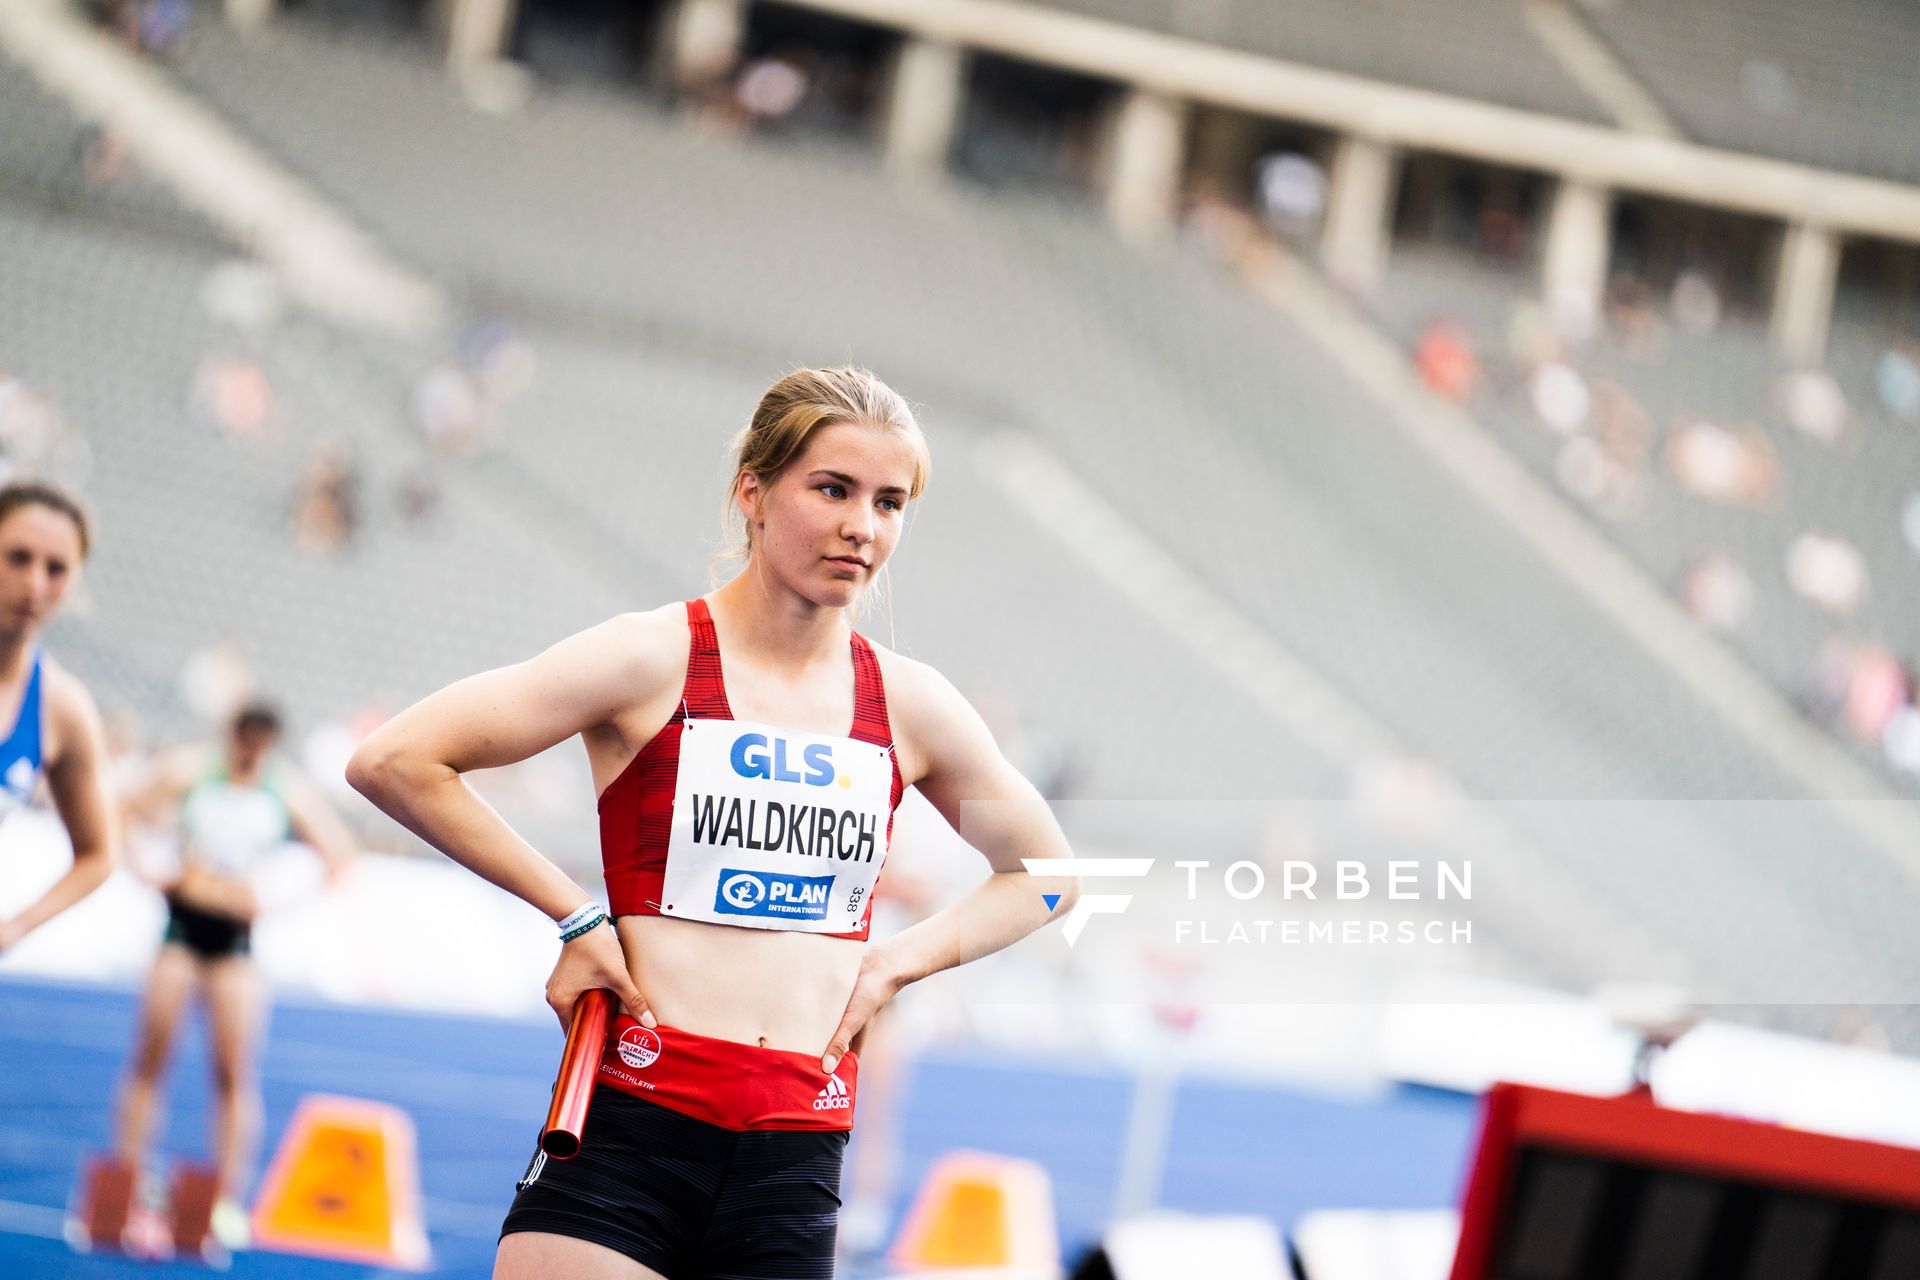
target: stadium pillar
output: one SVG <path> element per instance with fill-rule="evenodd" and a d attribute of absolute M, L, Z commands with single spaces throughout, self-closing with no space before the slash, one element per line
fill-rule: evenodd
<path fill-rule="evenodd" d="M 1120 234 L 1131 239 L 1146 239 L 1164 233 L 1172 223 L 1184 156 L 1188 104 L 1180 100 L 1142 89 L 1128 89 L 1115 118 L 1110 135 L 1105 197 L 1108 214 Z"/>
<path fill-rule="evenodd" d="M 1325 268 L 1337 284 L 1356 292 L 1366 292 L 1377 284 L 1385 268 L 1390 215 L 1398 168 L 1398 154 L 1387 143 L 1357 135 L 1342 136 L 1334 156 L 1322 246 Z"/>
<path fill-rule="evenodd" d="M 518 0 L 447 0 L 445 7 L 445 27 L 448 63 L 453 68 L 471 68 L 496 61 L 505 56 Z"/>
<path fill-rule="evenodd" d="M 1556 312 L 1576 311 L 1587 316 L 1596 315 L 1602 297 L 1610 255 L 1612 194 L 1608 189 L 1570 178 L 1561 178 L 1554 195 L 1547 225 L 1542 284 L 1547 300 Z"/>
<path fill-rule="evenodd" d="M 680 0 L 668 19 L 668 54 L 673 82 L 683 88 L 700 84 L 728 71 L 739 54 L 746 26 L 745 0 Z"/>
<path fill-rule="evenodd" d="M 957 122 L 963 89 L 965 54 L 957 45 L 911 37 L 902 41 L 894 65 L 885 126 L 886 162 L 898 171 L 912 173 L 939 173 L 944 169 Z"/>
<path fill-rule="evenodd" d="M 272 16 L 276 6 L 275 0 L 224 0 L 223 13 L 229 25 L 244 30 L 251 30 L 263 25 Z"/>
<path fill-rule="evenodd" d="M 1801 364 L 1816 364 L 1825 357 L 1839 262 L 1839 241 L 1829 228 L 1799 222 L 1787 228 L 1780 256 L 1773 303 L 1772 332 L 1775 343 L 1787 357 Z"/>

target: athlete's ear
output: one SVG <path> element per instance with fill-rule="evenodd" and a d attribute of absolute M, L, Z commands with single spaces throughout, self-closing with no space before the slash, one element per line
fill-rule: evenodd
<path fill-rule="evenodd" d="M 741 473 L 736 490 L 736 505 L 750 528 L 763 522 L 762 507 L 765 489 L 759 476 L 751 471 Z"/>

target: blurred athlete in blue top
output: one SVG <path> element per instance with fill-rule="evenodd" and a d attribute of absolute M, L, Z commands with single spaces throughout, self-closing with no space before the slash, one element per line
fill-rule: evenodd
<path fill-rule="evenodd" d="M 116 847 L 111 803 L 108 796 L 105 736 L 97 709 L 82 683 L 52 660 L 37 643 L 38 630 L 56 610 L 79 575 L 90 545 L 87 517 L 77 502 L 58 488 L 24 481 L 0 487 L 0 726 L 7 734 L 0 742 L 0 823 L 33 800 L 42 778 L 69 836 L 75 857 L 71 868 L 18 915 L 0 919 L 0 953 L 98 887 L 112 871 Z M 0 875 L 5 875 L 6 833 L 0 825 Z"/>

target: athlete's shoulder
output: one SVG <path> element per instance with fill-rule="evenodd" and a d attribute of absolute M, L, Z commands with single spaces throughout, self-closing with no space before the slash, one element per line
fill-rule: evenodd
<path fill-rule="evenodd" d="M 971 710 L 959 691 L 943 674 L 930 664 L 898 653 L 869 639 L 869 643 L 878 662 L 890 716 L 894 720 L 912 720 L 937 719 Z"/>
<path fill-rule="evenodd" d="M 575 634 L 555 645 L 543 659 L 556 658 L 590 682 L 604 675 L 629 689 L 644 688 L 651 682 L 667 678 L 685 668 L 689 644 L 685 605 L 677 601 L 652 610 L 621 613 Z"/>
<path fill-rule="evenodd" d="M 49 759 L 65 750 L 67 744 L 98 741 L 99 736 L 100 714 L 91 693 L 79 678 L 43 651 L 41 659 L 41 691 L 43 719 L 49 731 L 48 755 Z"/>

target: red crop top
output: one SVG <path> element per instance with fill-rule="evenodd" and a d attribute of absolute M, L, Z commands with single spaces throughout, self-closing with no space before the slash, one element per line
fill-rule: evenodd
<path fill-rule="evenodd" d="M 685 602 L 691 639 L 689 663 L 681 700 L 666 723 L 601 795 L 598 806 L 605 882 L 613 915 L 660 915 L 680 761 L 680 743 L 686 719 L 730 721 L 734 718 L 726 695 L 716 634 L 706 602 L 697 598 Z M 850 638 L 855 677 L 855 710 L 849 738 L 887 748 L 893 743 L 879 663 L 869 643 L 856 632 Z M 896 756 L 892 761 L 887 836 L 890 844 L 893 810 L 898 806 L 904 787 Z M 854 930 L 825 935 L 866 941 L 870 930 L 871 895 Z"/>

